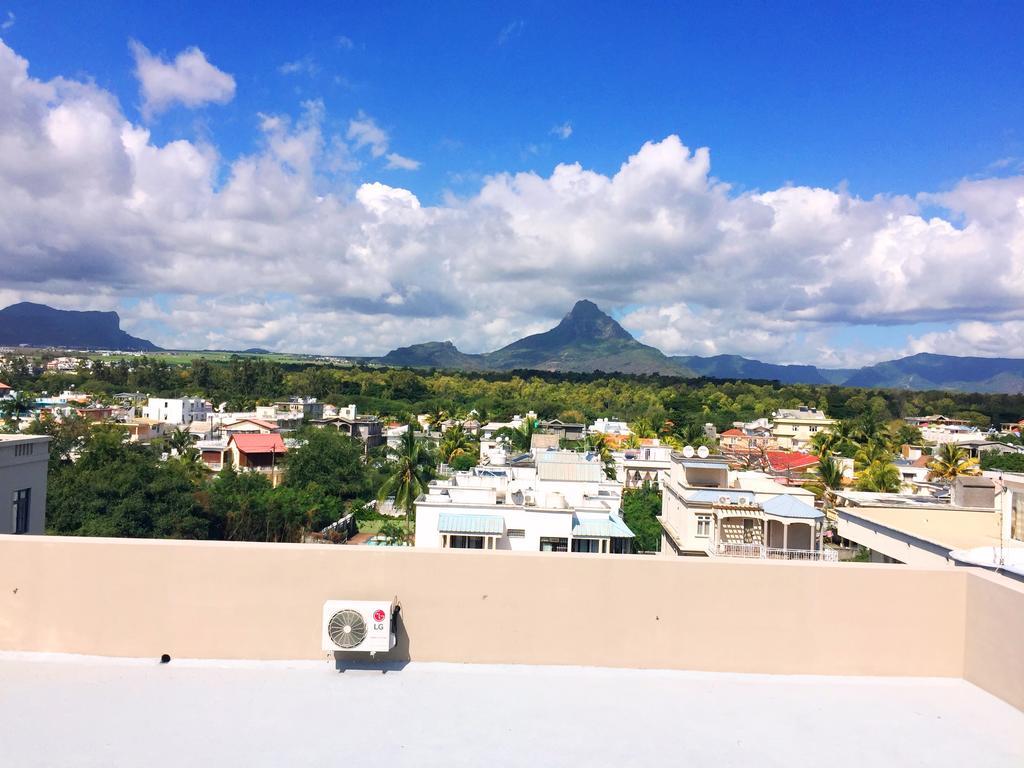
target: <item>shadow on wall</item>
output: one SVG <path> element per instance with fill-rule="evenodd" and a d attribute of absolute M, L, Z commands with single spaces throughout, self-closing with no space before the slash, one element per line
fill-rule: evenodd
<path fill-rule="evenodd" d="M 400 609 L 396 614 L 394 619 L 396 642 L 395 647 L 385 653 L 378 653 L 372 657 L 367 653 L 335 651 L 334 656 L 335 670 L 341 674 L 349 670 L 362 670 L 379 671 L 384 674 L 403 670 L 411 660 L 409 638 Z"/>

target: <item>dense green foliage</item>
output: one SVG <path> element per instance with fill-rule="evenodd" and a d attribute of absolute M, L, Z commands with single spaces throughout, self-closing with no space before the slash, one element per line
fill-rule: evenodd
<path fill-rule="evenodd" d="M 660 550 L 661 538 L 661 526 L 657 518 L 661 515 L 662 504 L 661 493 L 653 488 L 649 483 L 645 483 L 641 488 L 624 490 L 622 505 L 622 516 L 625 523 L 635 534 L 633 546 L 635 552 L 655 552 Z"/>
<path fill-rule="evenodd" d="M 999 470 L 1011 472 L 1024 472 L 1024 454 L 1003 454 L 996 451 L 982 452 L 980 464 L 982 470 Z"/>
<path fill-rule="evenodd" d="M 298 434 L 305 443 L 289 452 L 283 482 L 275 489 L 267 477 L 256 473 L 237 473 L 229 468 L 211 477 L 192 448 L 161 461 L 161 445 L 145 446 L 129 443 L 122 428 L 108 424 L 86 428 L 80 421 L 72 419 L 60 424 L 52 421 L 34 423 L 32 430 L 49 434 L 54 438 L 47 502 L 47 528 L 50 533 L 70 535 L 245 540 L 250 541 L 296 541 L 340 518 L 353 500 L 369 498 L 373 469 L 363 464 L 361 445 L 341 433 L 329 430 L 310 430 Z M 78 461 L 69 461 L 71 451 L 78 451 Z"/>
<path fill-rule="evenodd" d="M 406 421 L 418 413 L 445 411 L 456 417 L 477 409 L 482 419 L 507 417 L 533 409 L 544 418 L 558 417 L 569 421 L 607 416 L 659 425 L 670 419 L 677 427 L 713 423 L 722 430 L 736 421 L 768 416 L 777 408 L 812 405 L 824 408 L 831 417 L 846 419 L 869 416 L 881 424 L 894 418 L 932 413 L 967 419 L 979 427 L 1017 419 L 1024 413 L 1024 396 L 851 388 L 835 386 L 723 381 L 644 375 L 525 372 L 446 372 L 373 367 L 284 364 L 261 358 L 235 357 L 228 361 L 194 360 L 189 364 L 173 365 L 161 358 L 141 357 L 105 362 L 99 358 L 92 370 L 34 375 L 17 359 L 0 372 L 0 379 L 19 389 L 56 392 L 70 386 L 108 398 L 120 391 L 144 391 L 158 396 L 201 395 L 239 409 L 295 395 L 310 396 L 338 404 L 356 403 L 361 411 Z"/>

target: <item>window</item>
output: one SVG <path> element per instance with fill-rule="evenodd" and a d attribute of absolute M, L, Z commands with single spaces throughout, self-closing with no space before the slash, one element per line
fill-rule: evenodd
<path fill-rule="evenodd" d="M 596 539 L 574 538 L 572 542 L 572 552 L 597 553 L 601 552 L 601 539 Z"/>
<path fill-rule="evenodd" d="M 23 534 L 28 532 L 31 498 L 31 489 L 28 488 L 15 491 L 12 495 L 12 514 L 15 534 Z"/>
<path fill-rule="evenodd" d="M 810 432 L 817 432 L 818 430 L 818 426 L 813 426 L 813 425 L 809 427 Z"/>
<path fill-rule="evenodd" d="M 524 538 L 526 533 L 525 529 L 521 529 L 509 528 L 507 531 L 507 536 L 510 538 Z"/>
<path fill-rule="evenodd" d="M 711 528 L 711 515 L 697 515 L 697 519 L 696 536 L 699 537 L 705 538 L 710 536 Z"/>
<path fill-rule="evenodd" d="M 568 542 L 567 538 L 542 537 L 540 540 L 540 551 L 545 552 L 567 552 L 568 548 Z"/>
<path fill-rule="evenodd" d="M 454 535 L 449 537 L 449 548 L 484 549 L 484 537 L 480 536 Z"/>

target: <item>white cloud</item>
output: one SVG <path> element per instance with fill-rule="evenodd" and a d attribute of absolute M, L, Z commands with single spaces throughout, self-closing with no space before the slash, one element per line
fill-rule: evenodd
<path fill-rule="evenodd" d="M 573 131 L 572 124 L 568 121 L 555 126 L 551 129 L 550 133 L 564 140 L 572 136 Z"/>
<path fill-rule="evenodd" d="M 521 18 L 510 22 L 503 27 L 499 32 L 497 40 L 498 45 L 502 46 L 521 35 L 526 23 Z"/>
<path fill-rule="evenodd" d="M 373 118 L 360 111 L 357 116 L 349 122 L 346 138 L 353 143 L 356 150 L 367 148 L 373 158 L 379 158 L 386 155 L 386 169 L 417 170 L 421 165 L 420 161 L 409 158 L 394 152 L 388 152 L 390 145 L 390 138 L 386 131 L 380 128 Z"/>
<path fill-rule="evenodd" d="M 5 19 L 0 23 L 0 29 L 5 31 L 12 28 L 15 24 L 16 20 L 15 14 L 11 11 L 7 11 L 7 15 Z"/>
<path fill-rule="evenodd" d="M 335 42 L 337 47 L 344 50 L 352 50 L 355 46 L 354 41 L 349 37 L 345 35 L 339 35 Z"/>
<path fill-rule="evenodd" d="M 388 153 L 386 167 L 390 169 L 411 170 L 416 170 L 421 166 L 421 162 L 410 158 L 405 157 L 396 153 Z"/>
<path fill-rule="evenodd" d="M 376 182 L 358 184 L 349 176 L 358 150 L 389 163 L 413 162 L 391 151 L 389 136 L 362 112 L 338 135 L 327 131 L 323 104 L 307 101 L 299 116 L 262 115 L 260 143 L 251 154 L 225 159 L 214 146 L 184 139 L 158 145 L 146 128 L 126 118 L 112 95 L 88 81 L 33 79 L 26 61 L 0 42 L 0 230 L 1 304 L 28 298 L 70 308 L 117 308 L 130 331 L 176 347 L 248 347 L 367 354 L 418 341 L 450 338 L 467 351 L 490 349 L 549 326 L 582 296 L 622 312 L 625 326 L 669 353 L 744 353 L 772 361 L 843 365 L 903 349 L 1024 355 L 1024 176 L 965 180 L 942 192 L 860 198 L 846 191 L 797 186 L 738 194 L 712 175 L 710 150 L 689 148 L 675 135 L 645 144 L 610 175 L 563 163 L 548 173 L 502 173 L 483 178 L 477 192 L 426 206 L 410 191 Z M 863 324 L 891 324 L 893 341 L 885 350 L 836 350 L 833 331 Z M 948 324 L 950 329 L 905 340 L 899 326 L 924 322 Z M 158 306 L 147 298 L 158 292 L 165 297 Z"/>
<path fill-rule="evenodd" d="M 284 75 L 303 74 L 311 76 L 315 75 L 319 71 L 318 67 L 312 57 L 308 55 L 299 59 L 285 63 L 278 67 L 278 72 Z"/>
<path fill-rule="evenodd" d="M 368 147 L 372 156 L 376 158 L 382 156 L 387 152 L 389 145 L 389 138 L 387 133 L 377 125 L 373 118 L 360 111 L 357 117 L 350 120 L 346 137 L 355 144 L 356 149 Z"/>
<path fill-rule="evenodd" d="M 132 40 L 130 45 L 136 64 L 136 76 L 140 84 L 143 114 L 148 117 L 155 115 L 178 103 L 190 108 L 198 107 L 208 103 L 227 103 L 233 98 L 236 86 L 234 78 L 211 64 L 201 50 L 195 47 L 188 48 L 178 54 L 172 62 L 168 62 L 158 55 L 153 55 L 143 44 Z"/>

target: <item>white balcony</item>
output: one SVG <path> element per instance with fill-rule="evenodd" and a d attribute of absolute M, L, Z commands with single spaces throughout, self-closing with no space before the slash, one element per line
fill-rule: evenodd
<path fill-rule="evenodd" d="M 834 550 L 829 549 L 817 550 L 793 549 L 768 547 L 758 543 L 727 543 L 719 542 L 715 548 L 708 551 L 711 556 L 754 558 L 774 560 L 797 560 L 831 562 L 838 562 L 838 553 Z"/>

